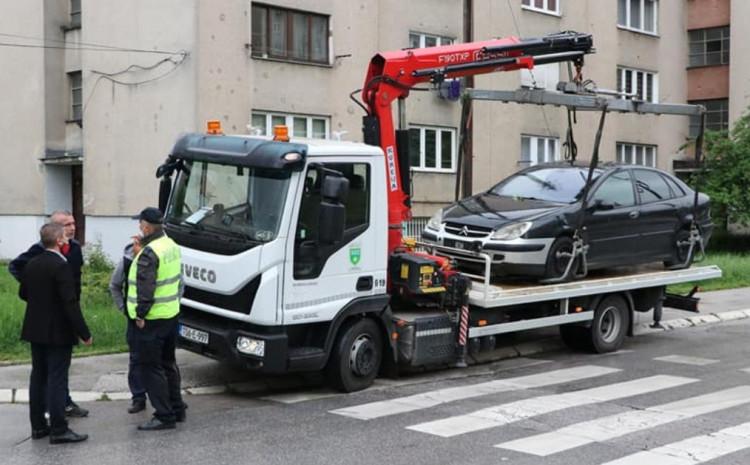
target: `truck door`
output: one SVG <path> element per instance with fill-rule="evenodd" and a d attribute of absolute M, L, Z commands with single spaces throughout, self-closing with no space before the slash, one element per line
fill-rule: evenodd
<path fill-rule="evenodd" d="M 286 255 L 292 259 L 286 268 L 285 291 L 283 324 L 312 323 L 318 321 L 329 321 L 349 302 L 357 297 L 373 295 L 376 288 L 381 292 L 385 285 L 385 270 L 378 270 L 378 246 L 381 242 L 375 236 L 376 228 L 371 227 L 372 191 L 372 167 L 369 160 L 358 162 L 324 162 L 324 168 L 341 172 L 349 181 L 349 192 L 345 202 L 346 212 L 345 230 L 342 242 L 332 245 L 319 244 L 319 214 L 321 199 L 320 189 L 322 182 L 319 170 L 314 167 L 307 167 L 295 225 L 293 249 Z"/>

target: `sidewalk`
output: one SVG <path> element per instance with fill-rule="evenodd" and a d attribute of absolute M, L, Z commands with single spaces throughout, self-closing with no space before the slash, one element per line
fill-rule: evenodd
<path fill-rule="evenodd" d="M 178 361 L 182 376 L 182 385 L 186 395 L 214 394 L 224 392 L 248 393 L 281 390 L 302 386 L 320 384 L 320 375 L 316 374 L 271 377 L 241 370 L 183 350 L 178 350 Z M 70 390 L 74 400 L 84 402 L 100 400 L 126 400 L 130 398 L 127 385 L 128 353 L 78 358 L 73 359 L 70 374 Z M 652 320 L 651 313 L 636 313 L 635 331 L 637 335 L 733 320 L 750 318 L 750 287 L 738 289 L 701 293 L 700 314 L 665 308 L 662 323 L 664 329 L 653 329 L 649 327 Z M 526 356 L 559 349 L 563 347 L 555 329 L 545 330 L 511 337 L 508 344 L 498 348 L 492 356 L 493 360 Z M 13 365 L 0 367 L 0 403 L 28 402 L 28 379 L 30 371 L 30 365 Z M 488 357 L 483 354 L 479 358 L 484 360 Z"/>

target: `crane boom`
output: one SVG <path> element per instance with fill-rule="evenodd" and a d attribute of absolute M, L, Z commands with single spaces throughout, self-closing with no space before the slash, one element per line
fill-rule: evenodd
<path fill-rule="evenodd" d="M 583 55 L 594 52 L 592 35 L 574 32 L 564 32 L 539 38 L 523 39 L 513 36 L 492 40 L 416 49 L 412 49 L 379 53 L 371 59 L 361 96 L 368 113 L 363 120 L 364 142 L 370 144 L 380 146 L 384 151 L 388 184 L 389 253 L 401 245 L 401 223 L 411 218 L 410 199 L 403 186 L 409 181 L 401 175 L 408 175 L 408 157 L 404 156 L 405 144 L 397 142 L 397 134 L 392 115 L 392 104 L 395 100 L 406 98 L 412 88 L 421 83 L 438 84 L 446 79 L 496 72 L 531 69 L 537 64 L 573 61 L 579 69 L 583 62 Z"/>

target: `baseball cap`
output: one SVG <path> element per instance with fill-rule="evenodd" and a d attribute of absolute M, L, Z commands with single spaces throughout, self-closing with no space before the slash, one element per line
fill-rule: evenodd
<path fill-rule="evenodd" d="M 132 219 L 142 220 L 152 224 L 163 224 L 163 215 L 161 211 L 157 208 L 153 207 L 147 207 L 142 210 L 138 215 L 132 217 Z"/>

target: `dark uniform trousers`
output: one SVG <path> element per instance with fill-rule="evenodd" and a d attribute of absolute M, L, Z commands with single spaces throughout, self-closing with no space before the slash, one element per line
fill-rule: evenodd
<path fill-rule="evenodd" d="M 138 401 L 145 402 L 146 398 L 146 390 L 144 386 L 138 366 L 140 357 L 136 344 L 135 337 L 140 330 L 136 326 L 135 321 L 128 318 L 127 322 L 126 339 L 129 349 L 129 358 L 128 381 L 129 389 L 131 393 L 133 401 Z"/>
<path fill-rule="evenodd" d="M 178 317 L 167 319 L 146 320 L 144 329 L 135 329 L 133 340 L 139 356 L 136 365 L 149 398 L 155 410 L 154 416 L 164 422 L 170 423 L 176 421 L 176 415 L 180 414 L 184 408 L 180 390 L 180 373 L 175 359 Z"/>
<path fill-rule="evenodd" d="M 32 365 L 29 396 L 30 406 L 30 418 L 33 430 L 41 430 L 47 428 L 47 422 L 45 418 L 45 412 L 49 412 L 50 420 L 50 427 L 52 434 L 61 434 L 67 431 L 68 425 L 65 416 L 66 399 L 68 392 L 68 375 L 72 353 L 72 345 L 66 345 L 60 346 L 32 343 L 31 347 Z"/>

